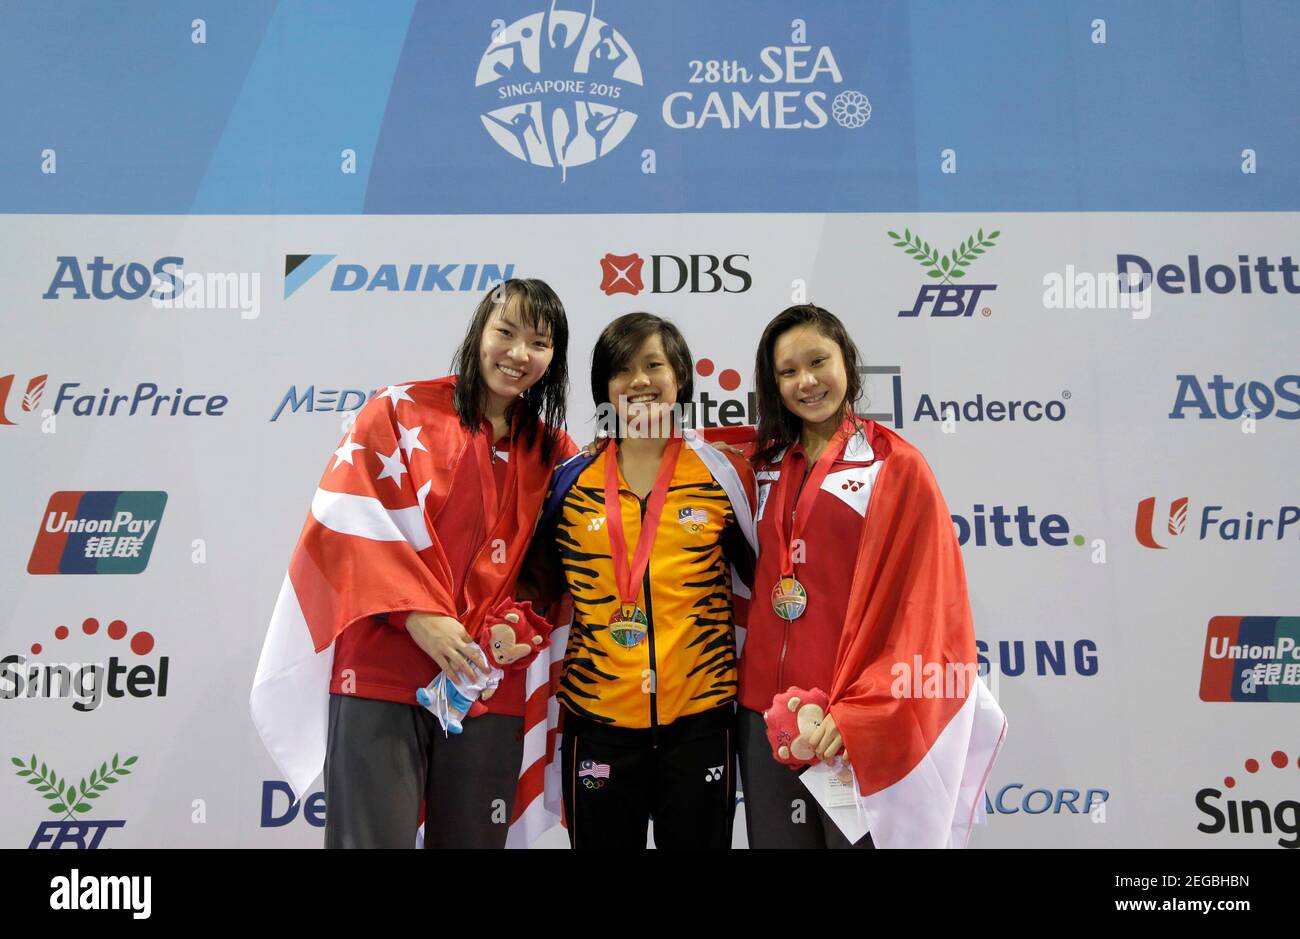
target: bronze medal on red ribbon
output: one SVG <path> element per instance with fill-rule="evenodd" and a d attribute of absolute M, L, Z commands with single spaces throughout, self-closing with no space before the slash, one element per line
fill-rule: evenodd
<path fill-rule="evenodd" d="M 656 478 L 647 503 L 633 558 L 630 565 L 621 509 L 618 482 L 617 443 L 612 439 L 605 450 L 605 473 L 604 504 L 619 604 L 609 621 L 611 637 L 623 648 L 635 648 L 645 639 L 649 625 L 647 616 L 638 603 L 645 574 L 656 537 L 668 490 L 682 446 L 682 438 L 672 438 L 667 443 Z"/>
<path fill-rule="evenodd" d="M 785 520 L 788 487 L 794 473 L 791 468 L 792 458 L 788 453 L 783 468 L 767 503 L 774 508 L 773 522 L 781 559 L 781 574 L 774 586 L 771 595 L 772 607 L 777 616 L 788 622 L 798 619 L 806 610 L 810 598 L 806 588 L 795 575 L 794 545 L 798 544 L 811 514 L 814 501 L 831 467 L 842 451 L 845 437 L 857 425 L 846 422 L 831 439 L 805 479 L 793 512 L 791 529 L 787 531 Z"/>

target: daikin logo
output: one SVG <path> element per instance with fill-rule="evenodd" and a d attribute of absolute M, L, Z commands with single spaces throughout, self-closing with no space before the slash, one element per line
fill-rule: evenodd
<path fill-rule="evenodd" d="M 564 183 L 569 168 L 588 164 L 612 152 L 627 136 L 638 119 L 630 100 L 643 83 L 641 66 L 629 42 L 615 27 L 596 16 L 594 0 L 586 10 L 561 10 L 552 2 L 547 10 L 530 14 L 506 26 L 498 21 L 490 44 L 480 57 L 474 85 L 483 90 L 481 123 L 493 140 L 512 157 L 539 167 L 557 169 Z"/>
<path fill-rule="evenodd" d="M 902 235 L 894 231 L 887 232 L 893 243 L 922 266 L 928 278 L 936 282 L 920 286 L 913 308 L 898 311 L 898 317 L 918 317 L 929 307 L 928 317 L 971 317 L 979 304 L 981 295 L 998 289 L 995 284 L 969 284 L 953 285 L 953 281 L 965 278 L 969 267 L 994 246 L 1001 233 L 998 229 L 987 234 L 982 228 L 949 251 L 941 251 L 907 228 Z M 985 307 L 980 310 L 986 317 L 992 311 Z"/>
<path fill-rule="evenodd" d="M 513 277 L 515 265 L 477 262 L 426 263 L 384 263 L 372 267 L 358 263 L 339 263 L 335 266 L 329 288 L 331 292 L 482 292 Z M 284 295 L 286 299 L 298 291 L 321 270 L 339 256 L 327 254 L 285 255 L 285 278 Z"/>

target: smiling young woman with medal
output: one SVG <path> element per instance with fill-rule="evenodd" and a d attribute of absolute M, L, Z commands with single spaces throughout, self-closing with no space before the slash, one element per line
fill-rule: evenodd
<path fill-rule="evenodd" d="M 975 644 L 961 555 L 945 503 L 921 454 L 895 433 L 853 413 L 860 394 L 857 350 L 840 321 L 824 309 L 805 304 L 787 309 L 768 324 L 760 340 L 755 375 L 759 420 L 754 464 L 761 489 L 757 532 L 760 548 L 739 671 L 739 748 L 750 847 L 849 847 L 849 841 L 792 768 L 774 759 L 762 713 L 788 688 L 824 691 L 830 706 L 808 742 L 821 761 L 843 754 L 854 781 L 850 799 L 868 830 L 853 847 L 963 845 L 982 800 L 983 784 L 1005 731 L 1005 720 L 975 672 Z M 966 679 L 917 696 L 897 676 L 918 661 Z"/>
<path fill-rule="evenodd" d="M 651 815 L 658 847 L 729 848 L 735 800 L 734 700 L 737 681 L 731 581 L 733 566 L 745 573 L 752 565 L 753 474 L 744 459 L 721 454 L 682 428 L 677 412 L 691 400 L 693 367 L 687 345 L 673 324 L 646 313 L 620 317 L 602 332 L 592 356 L 592 393 L 600 414 L 608 419 L 609 442 L 597 452 L 580 454 L 558 468 L 533 548 L 548 544 L 575 611 L 557 694 L 563 715 L 561 762 L 565 818 L 571 843 L 578 848 L 645 848 Z"/>

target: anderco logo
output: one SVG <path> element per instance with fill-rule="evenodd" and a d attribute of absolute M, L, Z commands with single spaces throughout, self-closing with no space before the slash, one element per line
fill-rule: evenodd
<path fill-rule="evenodd" d="M 926 277 L 938 283 L 925 283 L 920 287 L 913 308 L 898 311 L 899 317 L 917 317 L 929 306 L 929 317 L 971 317 L 983 293 L 996 291 L 996 284 L 952 283 L 967 277 L 967 271 L 982 255 L 995 246 L 1001 230 L 996 230 L 986 234 L 981 227 L 977 232 L 946 252 L 939 251 L 918 234 L 913 234 L 907 228 L 901 236 L 895 231 L 886 232 L 894 244 L 919 263 L 925 269 Z M 987 316 L 991 311 L 985 308 L 981 311 Z"/>

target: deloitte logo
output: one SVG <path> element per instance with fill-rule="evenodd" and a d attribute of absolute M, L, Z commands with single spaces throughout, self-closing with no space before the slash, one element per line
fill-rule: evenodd
<path fill-rule="evenodd" d="M 564 182 L 568 168 L 589 163 L 611 152 L 629 134 L 638 116 L 627 108 L 627 87 L 643 85 L 642 71 L 634 51 L 620 32 L 594 15 L 594 0 L 588 12 L 549 9 L 522 18 L 498 30 L 480 60 L 475 79 L 475 87 L 492 89 L 490 101 L 480 116 L 484 126 L 496 143 L 513 156 L 536 166 L 559 169 Z"/>

